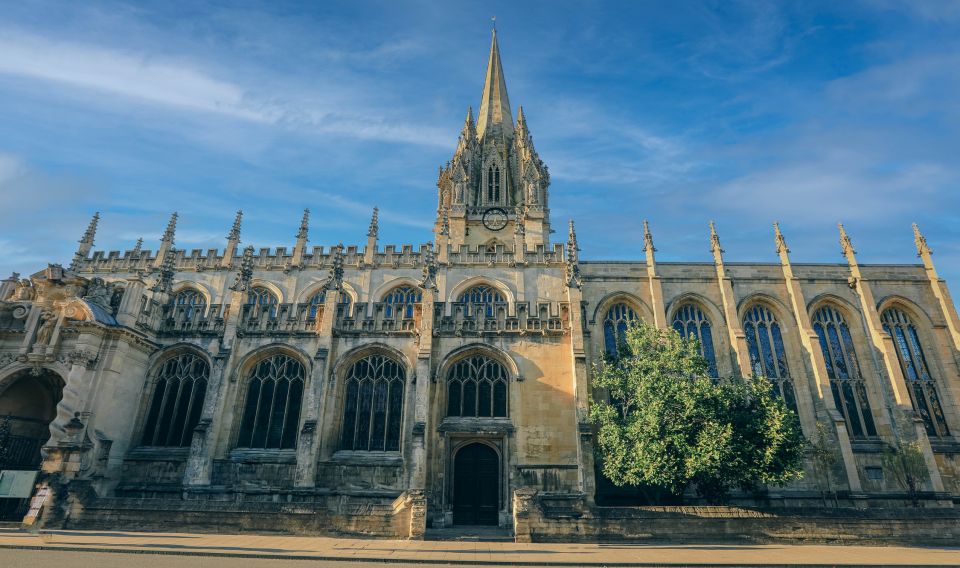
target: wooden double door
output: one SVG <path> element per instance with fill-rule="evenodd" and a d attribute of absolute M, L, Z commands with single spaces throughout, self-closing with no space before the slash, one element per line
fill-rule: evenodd
<path fill-rule="evenodd" d="M 473 443 L 459 449 L 454 458 L 453 511 L 453 523 L 459 525 L 497 525 L 499 520 L 500 496 L 500 460 L 496 451 L 489 446 L 481 443 Z"/>

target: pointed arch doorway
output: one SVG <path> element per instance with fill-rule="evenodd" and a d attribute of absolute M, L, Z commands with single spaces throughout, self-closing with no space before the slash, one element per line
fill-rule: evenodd
<path fill-rule="evenodd" d="M 497 452 L 488 445 L 475 442 L 462 447 L 457 452 L 454 458 L 453 509 L 453 521 L 455 525 L 488 525 L 497 526 L 499 521 L 500 495 L 500 458 Z"/>

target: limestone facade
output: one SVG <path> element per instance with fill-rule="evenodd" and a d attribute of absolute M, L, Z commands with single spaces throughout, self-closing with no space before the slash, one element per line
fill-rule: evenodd
<path fill-rule="evenodd" d="M 649 228 L 637 262 L 582 261 L 572 221 L 564 243 L 550 242 L 549 173 L 535 150 L 522 108 L 514 121 L 494 35 L 479 113 L 468 112 L 453 158 L 440 171 L 434 241 L 422 245 L 381 246 L 375 209 L 365 246 L 308 247 L 309 212 L 305 211 L 293 248 L 241 248 L 241 212 L 222 250 L 176 250 L 174 213 L 157 250 L 93 251 L 98 216 L 94 216 L 68 269 L 55 265 L 22 280 L 15 274 L 0 285 L 0 442 L 5 470 L 36 467 L 43 443 L 43 467 L 60 490 L 49 517 L 91 526 L 121 522 L 150 526 L 157 518 L 198 527 L 237 523 L 238 528 L 263 528 L 273 521 L 293 530 L 321 530 L 418 537 L 426 526 L 491 523 L 512 527 L 532 491 L 572 509 L 602 504 L 589 422 L 590 370 L 623 322 L 635 317 L 698 334 L 720 377 L 763 372 L 795 406 L 805 435 L 813 441 L 822 429 L 833 462 L 825 473 L 810 458 L 805 479 L 741 501 L 786 506 L 822 501 L 824 491 L 836 492 L 843 504 L 863 507 L 904 505 L 904 490 L 880 462 L 883 445 L 919 441 L 929 474 L 922 497 L 929 506 L 951 507 L 960 489 L 960 320 L 923 236 L 914 228 L 920 264 L 862 265 L 841 226 L 842 264 L 793 264 L 779 227 L 770 235 L 776 263 L 727 263 L 715 228 L 709 228 L 713 263 L 658 263 Z"/>

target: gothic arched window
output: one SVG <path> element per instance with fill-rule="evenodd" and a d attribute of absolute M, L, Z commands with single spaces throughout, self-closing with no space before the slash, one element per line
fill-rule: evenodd
<path fill-rule="evenodd" d="M 187 288 L 177 293 L 173 300 L 178 312 L 183 313 L 185 318 L 192 318 L 194 313 L 198 313 L 202 314 L 206 305 L 206 299 L 197 289 Z"/>
<path fill-rule="evenodd" d="M 399 451 L 404 401 L 405 372 L 403 366 L 393 359 L 382 355 L 369 355 L 359 360 L 348 369 L 344 384 L 345 391 L 341 440 L 341 449 L 361 451 Z"/>
<path fill-rule="evenodd" d="M 261 314 L 267 314 L 271 317 L 276 316 L 276 307 L 278 303 L 278 299 L 276 295 L 266 287 L 260 286 L 254 286 L 248 291 L 247 304 L 251 306 L 251 310 L 254 316 Z"/>
<path fill-rule="evenodd" d="M 696 339 L 699 343 L 701 355 L 707 360 L 709 376 L 714 378 L 718 377 L 717 367 L 710 322 L 699 306 L 692 303 L 688 303 L 681 306 L 674 315 L 672 326 L 682 337 Z"/>
<path fill-rule="evenodd" d="M 949 432 L 939 398 L 935 381 L 930 373 L 915 326 L 907 314 L 899 308 L 888 308 L 881 316 L 883 327 L 892 337 L 897 346 L 897 356 L 905 379 L 907 383 L 914 408 L 921 416 L 929 436 L 948 436 Z"/>
<path fill-rule="evenodd" d="M 505 303 L 505 298 L 501 291 L 494 287 L 489 285 L 480 285 L 469 288 L 458 297 L 458 302 L 470 305 L 473 310 L 479 309 L 484 311 L 487 317 L 492 317 L 497 304 Z"/>
<path fill-rule="evenodd" d="M 813 327 L 818 337 L 829 377 L 831 389 L 836 406 L 844 414 L 849 433 L 853 438 L 875 437 L 877 434 L 865 387 L 848 327 L 841 313 L 834 306 L 823 306 L 814 313 Z"/>
<path fill-rule="evenodd" d="M 295 447 L 304 385 L 305 370 L 302 364 L 288 355 L 277 354 L 263 359 L 253 366 L 248 375 L 248 388 L 246 402 L 237 446 L 243 448 L 270 449 L 289 449 Z"/>
<path fill-rule="evenodd" d="M 156 375 L 153 393 L 142 436 L 142 445 L 148 446 L 188 447 L 191 443 L 193 431 L 200 418 L 204 401 L 209 373 L 209 366 L 204 359 L 192 353 L 181 353 L 164 361 Z"/>
<path fill-rule="evenodd" d="M 453 365 L 447 378 L 448 416 L 481 417 L 507 417 L 507 397 L 508 373 L 502 364 L 487 357 L 477 355 L 462 359 Z"/>
<path fill-rule="evenodd" d="M 617 356 L 619 345 L 625 341 L 625 334 L 628 327 L 632 321 L 638 319 L 636 313 L 630 306 L 625 303 L 617 303 L 610 308 L 606 313 L 603 324 L 605 353 L 612 358 Z"/>
<path fill-rule="evenodd" d="M 780 325 L 773 314 L 767 307 L 757 304 L 748 310 L 743 321 L 743 327 L 746 337 L 753 371 L 756 376 L 763 376 L 770 380 L 775 392 L 781 396 L 789 408 L 796 411 L 796 402 L 793 381 L 789 374 Z"/>
<path fill-rule="evenodd" d="M 413 318 L 415 305 L 419 304 L 422 300 L 422 291 L 418 288 L 407 285 L 403 285 L 394 288 L 384 296 L 382 301 L 386 304 L 385 309 L 385 317 L 389 318 L 394 317 L 395 312 L 399 317 L 408 318 Z"/>
<path fill-rule="evenodd" d="M 315 318 L 319 307 L 323 306 L 325 302 L 327 290 L 322 288 L 309 299 L 309 310 L 308 317 L 311 319 Z M 349 306 L 352 300 L 350 295 L 343 291 L 341 291 L 338 300 L 338 306 Z"/>
<path fill-rule="evenodd" d="M 501 188 L 501 175 L 500 168 L 495 165 L 488 167 L 487 178 L 487 202 L 490 203 L 496 204 L 500 202 Z"/>

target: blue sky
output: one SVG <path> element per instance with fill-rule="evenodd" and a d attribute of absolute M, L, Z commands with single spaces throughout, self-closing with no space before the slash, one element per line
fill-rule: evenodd
<path fill-rule="evenodd" d="M 127 249 L 140 235 L 154 249 L 171 211 L 179 210 L 178 248 L 222 247 L 236 208 L 244 209 L 243 242 L 257 246 L 292 246 L 303 207 L 311 207 L 311 243 L 363 244 L 372 206 L 381 208 L 381 244 L 421 243 L 432 239 L 437 168 L 451 157 L 467 106 L 478 106 L 490 37 L 490 16 L 495 15 L 513 112 L 522 104 L 539 153 L 552 172 L 551 203 L 555 226 L 575 218 L 585 259 L 640 259 L 640 219 L 650 219 L 661 260 L 709 261 L 707 222 L 714 218 L 730 261 L 775 261 L 771 223 L 779 219 L 796 261 L 841 262 L 835 223 L 843 220 L 864 262 L 916 262 L 909 223 L 918 221 L 934 250 L 939 270 L 960 297 L 960 2 L 950 0 L 810 2 L 351 2 L 180 3 L 6 2 L 0 28 L 0 271 L 29 273 L 51 262 L 67 262 L 93 211 L 102 211 L 97 249 Z"/>

